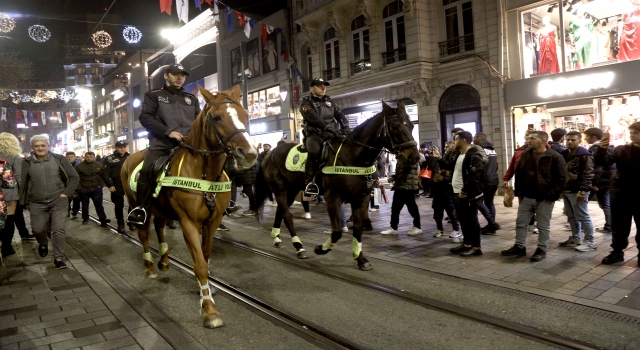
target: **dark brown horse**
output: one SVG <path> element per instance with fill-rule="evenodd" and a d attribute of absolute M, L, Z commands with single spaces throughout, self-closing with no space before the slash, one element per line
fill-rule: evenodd
<path fill-rule="evenodd" d="M 398 103 L 398 108 L 393 108 L 382 102 L 382 111 L 356 128 L 345 138 L 335 138 L 325 145 L 328 149 L 327 160 L 339 166 L 360 167 L 372 167 L 377 156 L 385 149 L 405 157 L 413 164 L 419 162 L 419 153 L 411 133 L 414 125 L 409 119 L 402 102 Z M 315 247 L 315 254 L 327 254 L 342 236 L 340 210 L 342 203 L 351 203 L 353 217 L 353 256 L 361 270 L 371 270 L 372 266 L 362 253 L 362 224 L 367 215 L 367 208 L 374 182 L 370 176 L 333 174 L 329 175 L 319 173 L 316 177 L 322 184 L 332 229 L 332 236 L 323 244 Z M 256 182 L 256 198 L 260 213 L 269 190 L 273 191 L 278 205 L 271 235 L 277 248 L 283 245 L 279 237 L 282 218 L 291 235 L 293 244 L 297 251 L 298 258 L 307 258 L 306 251 L 295 231 L 292 215 L 289 209 L 295 197 L 305 186 L 304 172 L 292 172 L 286 169 L 285 162 L 290 149 L 298 145 L 290 144 L 283 144 L 272 150 L 261 163 Z"/>
<path fill-rule="evenodd" d="M 238 168 L 247 168 L 253 166 L 258 154 L 246 130 L 247 114 L 238 99 L 241 93 L 237 85 L 232 91 L 212 93 L 200 87 L 200 92 L 204 97 L 206 105 L 195 121 L 182 146 L 173 156 L 169 175 L 193 179 L 220 182 L 228 181 L 223 169 L 227 156 L 234 156 Z M 203 318 L 204 326 L 208 328 L 221 327 L 223 323 L 214 305 L 208 282 L 208 263 L 212 248 L 214 234 L 221 223 L 223 214 L 229 204 L 231 196 L 230 192 L 212 193 L 164 186 L 152 206 L 151 212 L 154 217 L 154 224 L 160 246 L 159 269 L 164 271 L 169 268 L 168 247 L 164 235 L 164 228 L 167 220 L 179 220 L 187 246 L 194 262 L 194 271 L 201 289 L 201 305 L 204 309 Z M 137 205 L 135 195 L 129 187 L 129 177 L 138 164 L 143 161 L 146 149 L 130 156 L 123 166 L 121 177 L 130 208 Z M 149 248 L 149 227 L 137 230 L 144 248 L 145 277 L 150 278 L 157 278 Z"/>

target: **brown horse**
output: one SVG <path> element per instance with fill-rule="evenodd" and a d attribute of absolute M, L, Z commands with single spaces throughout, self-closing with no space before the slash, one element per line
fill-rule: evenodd
<path fill-rule="evenodd" d="M 234 156 L 237 168 L 247 168 L 253 166 L 257 157 L 257 151 L 250 141 L 246 128 L 248 114 L 238 100 L 241 92 L 237 85 L 232 91 L 212 93 L 200 87 L 200 92 L 207 103 L 196 119 L 182 146 L 173 156 L 169 175 L 201 180 L 224 182 L 229 180 L 223 170 L 227 156 Z M 194 262 L 194 272 L 198 280 L 201 291 L 201 305 L 204 309 L 203 320 L 205 328 L 214 328 L 222 326 L 223 322 L 215 308 L 208 282 L 208 263 L 212 248 L 214 234 L 221 223 L 223 214 L 231 199 L 231 192 L 209 193 L 195 190 L 171 187 L 163 187 L 157 198 L 152 205 L 151 212 L 154 217 L 154 224 L 160 246 L 160 259 L 157 267 L 164 272 L 169 267 L 168 248 L 164 235 L 164 228 L 168 220 L 179 220 L 187 246 Z M 146 150 L 135 153 L 129 157 L 123 166 L 121 175 L 130 208 L 137 205 L 135 195 L 129 185 L 129 179 L 134 169 L 144 158 Z M 138 235 L 143 245 L 144 253 L 145 277 L 150 278 L 157 278 L 149 248 L 149 226 L 144 229 L 138 229 Z"/>

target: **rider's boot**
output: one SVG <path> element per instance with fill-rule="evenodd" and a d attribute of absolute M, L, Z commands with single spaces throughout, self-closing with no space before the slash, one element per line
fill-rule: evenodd
<path fill-rule="evenodd" d="M 127 218 L 127 223 L 134 226 L 143 227 L 147 221 L 150 215 L 150 207 L 149 203 L 150 199 L 149 192 L 150 187 L 148 184 L 141 181 L 138 181 L 136 194 L 138 198 L 141 198 L 142 200 L 138 206 L 132 209 Z"/>
<path fill-rule="evenodd" d="M 305 170 L 305 181 L 304 196 L 310 197 L 315 196 L 319 194 L 319 189 L 314 180 L 315 178 L 315 170 L 312 164 L 307 163 Z"/>

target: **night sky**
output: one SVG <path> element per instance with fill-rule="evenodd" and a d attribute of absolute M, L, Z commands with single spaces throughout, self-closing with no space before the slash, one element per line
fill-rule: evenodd
<path fill-rule="evenodd" d="M 86 40 L 88 45 L 93 46 L 91 35 L 97 23 L 84 23 L 75 21 L 87 21 L 87 14 L 95 16 L 95 21 L 99 20 L 113 2 L 112 0 L 0 0 L 0 12 L 11 15 L 16 21 L 16 28 L 9 33 L 0 33 L 0 45 L 6 49 L 20 52 L 20 56 L 33 62 L 34 66 L 33 82 L 64 81 L 63 62 L 66 52 L 65 34 L 70 33 L 80 34 L 80 44 Z M 171 17 L 165 13 L 160 13 L 159 0 L 116 0 L 108 14 L 118 16 L 114 18 L 105 18 L 104 23 L 116 22 L 122 25 L 103 24 L 102 29 L 108 32 L 113 39 L 112 49 L 126 50 L 128 55 L 140 49 L 161 48 L 170 43 L 159 34 L 162 29 L 180 27 L 176 13 L 175 0 L 173 1 Z M 258 20 L 287 6 L 287 0 L 226 0 L 225 4 L 249 16 Z M 39 43 L 32 40 L 27 33 L 28 27 L 38 23 L 48 28 L 52 35 L 46 43 Z M 136 26 L 142 33 L 142 41 L 137 44 L 128 44 L 121 38 L 124 25 Z M 189 0 L 189 17 L 193 18 L 202 12 L 194 7 L 194 0 Z M 209 4 L 203 3 L 202 10 L 209 8 Z M 47 18 L 65 19 L 56 20 Z"/>

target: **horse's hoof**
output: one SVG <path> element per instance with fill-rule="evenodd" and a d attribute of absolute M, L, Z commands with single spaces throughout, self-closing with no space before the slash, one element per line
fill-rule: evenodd
<path fill-rule="evenodd" d="M 159 270 L 164 272 L 168 270 L 170 265 L 168 264 L 163 263 L 162 261 L 158 261 L 158 263 L 157 265 Z"/>
<path fill-rule="evenodd" d="M 305 252 L 307 251 L 298 251 L 296 255 L 298 259 L 307 259 L 308 257 L 307 253 Z"/>
<path fill-rule="evenodd" d="M 322 245 L 317 245 L 314 249 L 314 253 L 318 255 L 324 255 L 331 251 L 331 249 L 327 250 L 323 250 Z"/>
<path fill-rule="evenodd" d="M 145 277 L 149 279 L 154 279 L 158 277 L 158 274 L 154 271 L 145 271 Z"/>
<path fill-rule="evenodd" d="M 207 316 L 203 316 L 203 324 L 205 328 L 214 329 L 214 328 L 218 328 L 224 326 L 224 323 L 221 318 L 219 314 L 215 314 L 217 315 Z"/>
<path fill-rule="evenodd" d="M 282 242 L 277 242 L 279 243 L 274 243 L 274 247 L 277 248 L 283 248 L 283 246 Z"/>
<path fill-rule="evenodd" d="M 361 271 L 369 271 L 373 269 L 372 265 L 367 261 L 368 262 L 362 263 L 363 264 L 358 263 L 358 266 Z"/>

